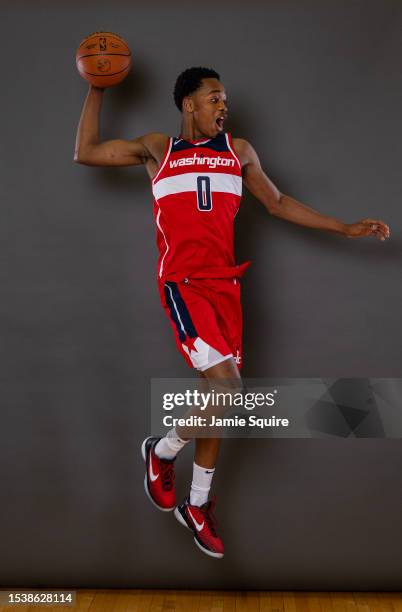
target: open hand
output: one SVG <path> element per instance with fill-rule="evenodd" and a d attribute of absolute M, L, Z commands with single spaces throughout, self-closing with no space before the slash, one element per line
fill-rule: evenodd
<path fill-rule="evenodd" d="M 347 232 L 346 234 L 348 238 L 354 238 L 366 236 L 373 236 L 383 241 L 390 236 L 390 231 L 388 225 L 382 221 L 375 219 L 367 218 L 352 224 L 347 224 Z"/>

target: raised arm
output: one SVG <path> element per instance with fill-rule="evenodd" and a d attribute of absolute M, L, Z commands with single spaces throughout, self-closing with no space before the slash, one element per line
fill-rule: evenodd
<path fill-rule="evenodd" d="M 264 172 L 262 168 L 257 154 L 252 146 L 246 141 L 242 139 L 234 139 L 233 144 L 242 165 L 243 181 L 250 192 L 263 204 L 270 214 L 294 223 L 307 227 L 334 232 L 352 238 L 371 235 L 383 240 L 389 237 L 389 227 L 381 220 L 367 218 L 355 223 L 347 224 L 333 217 L 323 215 L 317 211 L 280 192 Z"/>
<path fill-rule="evenodd" d="M 104 89 L 90 86 L 82 111 L 77 132 L 74 159 L 77 163 L 94 166 L 124 166 L 146 164 L 149 160 L 154 159 L 156 164 L 159 163 L 167 142 L 167 136 L 159 133 L 152 133 L 130 140 L 117 139 L 100 142 L 100 115 Z"/>

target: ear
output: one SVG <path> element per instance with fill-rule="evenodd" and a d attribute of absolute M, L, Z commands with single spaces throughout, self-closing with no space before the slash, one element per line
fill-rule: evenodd
<path fill-rule="evenodd" d="M 194 104 L 193 99 L 189 96 L 187 96 L 183 98 L 183 101 L 182 106 L 183 112 L 185 111 L 190 113 L 193 112 L 194 108 Z"/>

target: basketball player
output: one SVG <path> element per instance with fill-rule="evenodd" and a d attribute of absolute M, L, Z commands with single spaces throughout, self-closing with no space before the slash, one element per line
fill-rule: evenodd
<path fill-rule="evenodd" d="M 383 240 L 389 237 L 389 227 L 381 220 L 367 218 L 351 224 L 323 215 L 289 196 L 281 193 L 263 171 L 257 153 L 248 141 L 233 137 L 225 131 L 228 108 L 225 89 L 217 72 L 208 68 L 194 67 L 184 71 L 177 79 L 174 91 L 174 101 L 181 114 L 181 127 L 178 137 L 170 137 L 162 133 L 150 133 L 131 140 L 100 141 L 99 126 L 103 89 L 91 86 L 82 111 L 76 141 L 75 162 L 92 166 L 119 166 L 144 165 L 151 180 L 159 255 L 158 268 L 158 285 L 162 305 L 172 325 L 178 349 L 188 364 L 209 381 L 238 380 L 241 386 L 239 370 L 242 364 L 242 322 L 239 281 L 248 264 L 236 265 L 233 250 L 233 223 L 240 204 L 243 184 L 262 203 L 270 214 L 305 227 L 329 231 L 351 238 L 370 236 Z M 145 488 L 147 495 L 156 507 L 164 511 L 174 510 L 175 517 L 192 532 L 196 543 L 204 553 L 216 558 L 223 558 L 224 550 L 213 513 L 214 501 L 208 499 L 218 453 L 220 439 L 202 438 L 196 440 L 193 478 L 189 496 L 177 507 L 174 485 L 174 464 L 177 454 L 189 441 L 180 429 L 173 429 L 163 438 L 149 437 L 143 441 L 142 452 L 146 465 Z"/>

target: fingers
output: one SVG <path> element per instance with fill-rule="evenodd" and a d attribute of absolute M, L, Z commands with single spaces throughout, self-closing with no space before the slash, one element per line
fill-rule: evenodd
<path fill-rule="evenodd" d="M 378 220 L 369 218 L 362 221 L 362 222 L 369 230 L 365 235 L 372 235 L 383 241 L 388 238 L 389 238 L 390 234 L 390 230 L 388 225 L 381 220 Z"/>

